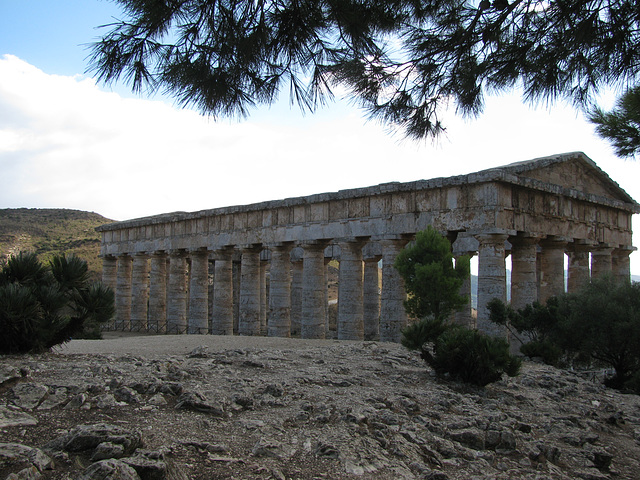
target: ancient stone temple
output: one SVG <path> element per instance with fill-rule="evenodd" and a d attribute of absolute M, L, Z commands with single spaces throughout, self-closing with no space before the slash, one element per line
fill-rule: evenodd
<path fill-rule="evenodd" d="M 99 226 L 102 235 L 103 281 L 115 290 L 117 311 L 113 328 L 138 331 L 284 336 L 299 335 L 303 338 L 376 339 L 399 342 L 400 332 L 408 320 L 402 304 L 405 297 L 404 284 L 392 265 L 398 252 L 429 224 L 452 240 L 454 256 L 477 255 L 478 269 L 477 304 L 477 328 L 495 335 L 504 334 L 487 320 L 487 303 L 494 298 L 507 299 L 506 258 L 511 255 L 511 303 L 518 307 L 583 285 L 590 277 L 608 273 L 629 282 L 633 214 L 640 212 L 640 206 L 584 153 L 572 153 L 525 161 L 462 176 L 396 183 L 288 199 L 187 213 L 171 213 Z M 327 264 L 333 259 L 339 262 L 338 310 L 335 328 L 329 326 L 327 311 Z M 456 316 L 459 322 L 474 325 L 470 306 Z M 565 285 L 565 254 L 568 258 L 568 277 Z M 469 283 L 462 287 L 469 296 Z"/>

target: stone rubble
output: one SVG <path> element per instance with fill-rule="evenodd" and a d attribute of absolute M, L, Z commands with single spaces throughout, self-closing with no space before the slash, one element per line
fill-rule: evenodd
<path fill-rule="evenodd" d="M 300 343 L 300 348 L 231 348 L 202 346 L 185 355 L 148 355 L 54 354 L 0 357 L 0 479 L 139 479 L 143 480 L 232 478 L 237 479 L 471 479 L 584 479 L 640 479 L 640 396 L 618 393 L 578 374 L 526 361 L 520 376 L 505 379 L 482 389 L 436 378 L 418 356 L 393 343 L 326 341 L 322 346 Z"/>

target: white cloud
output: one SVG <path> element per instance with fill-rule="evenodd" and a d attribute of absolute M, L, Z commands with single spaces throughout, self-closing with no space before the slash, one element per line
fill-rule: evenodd
<path fill-rule="evenodd" d="M 570 151 L 582 150 L 634 197 L 640 200 L 640 163 L 617 160 L 606 143 L 593 136 L 593 129 L 570 108 L 534 109 L 524 106 L 516 95 L 488 98 L 486 111 L 479 120 L 465 121 L 449 112 L 446 119 L 448 134 L 435 145 L 425 142 L 419 144 L 387 134 L 382 126 L 365 122 L 358 111 L 346 107 L 345 101 L 315 115 L 301 116 L 294 108 L 283 116 L 281 106 L 260 110 L 246 122 L 221 121 L 217 123 L 188 110 L 180 110 L 162 102 L 124 97 L 100 89 L 91 78 L 49 75 L 14 56 L 0 57 L 0 168 L 3 174 L 3 187 L 0 191 L 0 207 L 57 207 L 89 210 L 120 220 L 178 210 L 189 211 L 353 188 L 393 181 L 407 181 L 466 173 L 512 162 Z"/>

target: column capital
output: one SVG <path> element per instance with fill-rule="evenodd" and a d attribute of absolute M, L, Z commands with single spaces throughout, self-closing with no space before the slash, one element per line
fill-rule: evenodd
<path fill-rule="evenodd" d="M 587 253 L 594 249 L 597 244 L 591 241 L 583 239 L 575 239 L 567 244 L 567 252 L 583 253 Z"/>
<path fill-rule="evenodd" d="M 325 248 L 331 243 L 333 239 L 316 239 L 314 240 L 308 240 L 302 241 L 297 245 L 304 249 L 311 247 L 310 248 L 318 247 L 316 248 Z"/>
<path fill-rule="evenodd" d="M 483 232 L 475 234 L 474 233 L 474 237 L 482 244 L 494 244 L 503 243 L 509 238 L 509 234 L 505 232 L 501 232 L 495 231 L 497 232 Z"/>
<path fill-rule="evenodd" d="M 508 239 L 509 243 L 513 246 L 517 246 L 534 245 L 539 243 L 543 239 L 543 235 L 539 234 L 534 234 L 528 233 L 518 232 L 518 234 L 514 236 L 509 236 Z"/>
<path fill-rule="evenodd" d="M 601 242 L 595 246 L 592 251 L 592 254 L 611 254 L 614 250 L 614 245 L 609 243 Z"/>
<path fill-rule="evenodd" d="M 562 246 L 566 247 L 570 243 L 571 239 L 561 236 L 549 235 L 544 238 L 540 240 L 540 244 L 545 247 L 549 248 L 558 248 Z"/>
<path fill-rule="evenodd" d="M 273 242 L 265 243 L 264 246 L 265 248 L 274 249 L 286 249 L 290 250 L 294 248 L 295 244 L 295 242 L 291 241 L 281 241 L 277 242 Z"/>

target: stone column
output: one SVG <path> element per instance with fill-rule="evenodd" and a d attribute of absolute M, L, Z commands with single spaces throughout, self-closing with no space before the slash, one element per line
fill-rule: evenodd
<path fill-rule="evenodd" d="M 364 260 L 363 301 L 363 313 L 364 335 L 364 340 L 378 340 L 380 334 L 379 330 L 380 318 L 380 293 L 379 289 L 380 283 L 380 270 L 378 264 L 380 257 L 369 257 Z"/>
<path fill-rule="evenodd" d="M 524 308 L 527 304 L 531 304 L 537 300 L 537 246 L 539 238 L 528 236 L 517 236 L 508 238 L 512 246 L 511 253 L 512 268 L 511 279 L 511 306 L 515 309 Z"/>
<path fill-rule="evenodd" d="M 453 314 L 453 319 L 456 324 L 471 328 L 475 328 L 475 320 L 472 315 L 471 276 L 469 275 L 463 282 L 459 292 L 459 295 L 467 299 L 467 304 Z M 467 268 L 470 272 L 470 261 L 472 257 L 477 252 L 458 253 L 455 257 L 456 266 L 460 262 L 465 261 L 467 265 Z"/>
<path fill-rule="evenodd" d="M 167 320 L 166 316 L 167 302 L 166 304 L 167 288 L 167 255 L 163 252 L 156 252 L 151 256 L 150 277 L 149 306 L 149 317 L 151 329 L 160 333 L 165 333 Z"/>
<path fill-rule="evenodd" d="M 306 243 L 304 246 L 302 290 L 303 288 L 302 303 L 302 315 L 301 338 L 315 338 L 324 339 L 326 334 L 326 290 L 327 288 L 325 276 L 324 250 L 327 244 L 326 240 Z"/>
<path fill-rule="evenodd" d="M 548 237 L 540 242 L 541 250 L 540 256 L 539 297 L 539 302 L 545 304 L 550 297 L 559 295 L 565 292 L 564 283 L 564 255 L 567 245 L 567 240 L 560 237 Z"/>
<path fill-rule="evenodd" d="M 291 266 L 290 255 L 293 244 L 288 243 L 283 243 L 271 247 L 270 283 L 269 302 L 269 312 L 268 335 L 272 337 L 290 337 L 291 333 Z"/>
<path fill-rule="evenodd" d="M 408 319 L 404 306 L 404 302 L 406 298 L 406 292 L 403 279 L 395 268 L 394 263 L 397 255 L 408 242 L 408 239 L 402 238 L 390 238 L 381 240 L 382 250 L 382 284 L 381 299 L 380 322 L 380 341 L 400 342 L 401 338 L 401 330 L 407 325 Z"/>
<path fill-rule="evenodd" d="M 116 310 L 115 329 L 118 330 L 129 331 L 131 327 L 132 283 L 132 257 L 128 255 L 121 255 L 117 257 L 117 274 L 115 296 L 115 306 Z"/>
<path fill-rule="evenodd" d="M 209 332 L 208 323 L 208 251 L 205 249 L 199 249 L 191 252 L 191 265 L 189 295 L 189 304 L 188 333 L 193 334 L 205 334 Z"/>
<path fill-rule="evenodd" d="M 239 314 L 238 333 L 241 335 L 260 335 L 260 252 L 263 247 L 251 246 L 244 246 L 241 251 L 241 266 L 240 295 Z"/>
<path fill-rule="evenodd" d="M 477 304 L 477 329 L 491 336 L 506 337 L 507 333 L 506 328 L 495 324 L 489 320 L 489 312 L 487 306 L 494 297 L 506 303 L 506 278 L 505 255 L 505 245 L 508 235 L 500 233 L 488 233 L 475 236 L 479 243 L 478 250 L 478 281 Z"/>
<path fill-rule="evenodd" d="M 267 261 L 261 259 L 260 264 L 260 335 L 267 335 L 267 267 Z"/>
<path fill-rule="evenodd" d="M 568 264 L 567 291 L 572 294 L 590 282 L 590 250 L 592 246 L 588 244 L 580 242 L 576 240 L 567 246 Z"/>
<path fill-rule="evenodd" d="M 341 254 L 339 268 L 338 299 L 338 318 L 337 323 L 339 340 L 362 340 L 364 336 L 363 311 L 363 277 L 364 271 L 362 249 L 367 240 L 353 239 L 346 241 L 340 242 Z"/>
<path fill-rule="evenodd" d="M 302 317 L 303 280 L 303 262 L 302 258 L 304 254 L 303 250 L 298 247 L 292 251 L 292 274 L 291 297 L 291 336 L 299 336 L 301 331 Z"/>
<path fill-rule="evenodd" d="M 612 274 L 612 259 L 613 247 L 606 243 L 602 243 L 592 251 L 591 256 L 592 263 L 591 266 L 591 274 L 592 278 L 598 278 L 603 276 Z"/>
<path fill-rule="evenodd" d="M 131 319 L 131 326 L 133 331 L 147 331 L 148 324 L 149 277 L 148 256 L 144 253 L 138 253 L 133 257 L 132 280 L 132 296 Z"/>
<path fill-rule="evenodd" d="M 218 250 L 214 265 L 214 290 L 212 312 L 212 334 L 217 335 L 233 335 L 233 249 L 230 248 Z"/>
<path fill-rule="evenodd" d="M 324 257 L 324 285 L 325 287 L 324 292 L 325 298 L 324 302 L 325 308 L 325 338 L 337 338 L 331 336 L 332 332 L 330 331 L 329 298 L 329 265 L 333 257 Z M 337 335 L 337 326 L 336 328 L 336 337 Z"/>
<path fill-rule="evenodd" d="M 170 252 L 168 297 L 167 306 L 167 333 L 174 334 L 181 334 L 186 332 L 187 322 L 186 314 L 187 306 L 187 260 L 184 252 L 180 250 Z"/>
<path fill-rule="evenodd" d="M 612 256 L 612 275 L 616 282 L 623 283 L 629 283 L 631 280 L 630 263 L 630 259 L 629 255 L 636 249 L 634 247 L 622 246 L 622 247 L 614 249 Z"/>
<path fill-rule="evenodd" d="M 107 255 L 102 257 L 102 284 L 107 287 L 111 288 L 115 293 L 117 281 L 117 259 L 113 256 Z"/>

